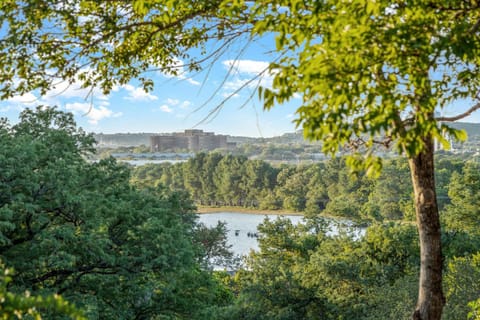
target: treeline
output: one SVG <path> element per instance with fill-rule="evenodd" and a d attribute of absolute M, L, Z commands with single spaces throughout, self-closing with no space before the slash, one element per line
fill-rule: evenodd
<path fill-rule="evenodd" d="M 139 186 L 153 186 L 162 185 L 179 190 L 186 190 L 198 205 L 213 206 L 238 206 L 251 208 L 305 212 L 310 215 L 315 215 L 321 212 L 328 215 L 344 217 L 357 220 L 370 221 L 414 219 L 414 213 L 411 182 L 407 161 L 403 158 L 387 159 L 380 177 L 376 179 L 369 178 L 362 174 L 352 175 L 343 158 L 339 158 L 313 164 L 300 166 L 290 165 L 273 166 L 267 162 L 259 160 L 250 160 L 242 156 L 223 155 L 216 153 L 201 153 L 184 163 L 170 164 L 151 164 L 134 168 L 132 182 Z M 448 191 L 452 176 L 456 172 L 461 172 L 465 162 L 461 159 L 444 157 L 437 161 L 437 190 L 441 209 L 450 202 Z"/>

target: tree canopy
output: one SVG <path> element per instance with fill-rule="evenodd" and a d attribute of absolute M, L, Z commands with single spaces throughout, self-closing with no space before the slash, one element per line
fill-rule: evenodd
<path fill-rule="evenodd" d="M 3 3 L 0 24 L 3 34 L 0 44 L 0 55 L 3 63 L 0 78 L 0 90 L 2 99 L 37 89 L 43 92 L 54 85 L 57 78 L 71 82 L 79 80 L 86 87 L 99 87 L 104 93 L 137 77 L 148 91 L 154 85 L 144 72 L 153 68 L 172 73 L 178 72 L 178 60 L 183 58 L 192 69 L 198 68 L 202 61 L 217 57 L 232 40 L 246 33 L 252 38 L 269 34 L 275 35 L 278 60 L 270 62 L 269 71 L 274 77 L 273 88 L 259 88 L 266 109 L 288 101 L 299 94 L 303 103 L 297 110 L 297 124 L 302 126 L 306 137 L 323 141 L 324 152 L 335 155 L 342 146 L 350 146 L 356 153 L 349 163 L 355 166 L 366 166 L 371 174 L 381 167 L 381 161 L 373 155 L 375 145 L 394 146 L 398 152 L 408 157 L 412 180 L 421 254 L 419 297 L 414 319 L 440 319 L 444 302 L 441 283 L 442 273 L 441 231 L 435 187 L 433 152 L 435 139 L 448 146 L 444 134 L 448 133 L 458 139 L 465 139 L 465 133 L 450 128 L 441 122 L 458 120 L 479 109 L 478 96 L 480 58 L 480 4 L 476 1 L 451 0 L 435 1 L 407 1 L 329 0 L 323 1 L 273 0 L 257 2 L 243 1 L 160 1 L 156 0 L 114 1 L 23 1 L 8 0 Z M 464 98 L 473 104 L 452 117 L 436 117 L 436 112 Z M 231 176 L 217 177 L 227 184 L 231 183 Z M 212 40 L 222 40 L 211 48 Z"/>
<path fill-rule="evenodd" d="M 0 257 L 6 265 L 15 269 L 16 274 L 10 284 L 10 289 L 15 293 L 30 292 L 36 296 L 45 296 L 46 302 L 68 310 L 68 305 L 49 297 L 56 293 L 85 311 L 86 318 L 124 319 L 164 317 L 177 318 L 200 318 L 204 310 L 229 297 L 223 297 L 222 286 L 203 268 L 207 247 L 203 245 L 204 236 L 199 232 L 192 203 L 185 195 L 162 188 L 140 190 L 129 185 L 129 168 L 118 164 L 111 158 L 92 163 L 83 157 L 93 148 L 93 138 L 76 127 L 73 116 L 48 107 L 39 107 L 35 110 L 24 110 L 17 125 L 10 125 L 4 120 L 0 126 Z M 225 231 L 217 229 L 210 240 L 212 248 Z M 25 299 L 25 305 L 41 302 L 33 299 Z M 210 252 L 208 258 L 219 256 L 214 252 Z M 51 309 L 45 308 L 47 318 Z"/>

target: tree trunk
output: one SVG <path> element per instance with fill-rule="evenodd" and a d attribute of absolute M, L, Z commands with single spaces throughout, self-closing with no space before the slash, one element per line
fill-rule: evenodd
<path fill-rule="evenodd" d="M 434 168 L 434 152 L 433 139 L 429 137 L 423 139 L 426 146 L 423 152 L 416 156 L 409 159 L 409 163 L 414 191 L 415 197 L 416 219 L 420 242 L 420 254 L 421 260 L 419 284 L 419 291 L 417 303 L 415 311 L 413 315 L 413 320 L 440 320 L 445 301 L 442 290 L 442 260 L 441 237 L 441 229 L 435 189 Z"/>

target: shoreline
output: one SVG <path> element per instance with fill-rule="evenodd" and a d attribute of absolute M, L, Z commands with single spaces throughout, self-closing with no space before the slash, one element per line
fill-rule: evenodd
<path fill-rule="evenodd" d="M 281 210 L 267 210 L 255 209 L 240 207 L 232 207 L 228 206 L 216 207 L 201 206 L 197 206 L 197 213 L 199 214 L 218 213 L 222 212 L 229 213 L 243 213 L 247 214 L 268 215 L 280 215 L 278 216 L 286 215 L 303 216 L 304 214 L 300 212 L 296 212 Z"/>

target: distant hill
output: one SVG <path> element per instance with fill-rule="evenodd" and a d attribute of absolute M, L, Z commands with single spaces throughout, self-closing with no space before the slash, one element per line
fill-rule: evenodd
<path fill-rule="evenodd" d="M 150 136 L 155 135 L 168 135 L 172 133 L 123 133 L 107 134 L 99 133 L 94 135 L 95 139 L 100 147 L 130 147 L 142 145 L 150 146 Z M 243 144 L 247 143 L 254 144 L 272 143 L 279 144 L 306 144 L 313 143 L 305 141 L 301 130 L 291 133 L 286 133 L 280 136 L 267 138 L 260 138 L 236 136 L 227 136 L 227 141 L 239 144 Z M 467 133 L 470 139 L 480 139 L 480 123 L 455 122 L 449 124 L 452 128 L 459 129 L 464 129 Z"/>
<path fill-rule="evenodd" d="M 462 129 L 466 131 L 468 135 L 469 138 L 478 137 L 480 136 L 480 123 L 476 123 L 458 122 L 455 122 L 447 124 L 451 127 L 457 129 Z"/>
<path fill-rule="evenodd" d="M 150 136 L 158 134 L 152 133 L 123 133 L 107 134 L 99 133 L 94 135 L 94 137 L 97 142 L 98 146 L 103 147 L 113 147 L 111 148 L 120 147 L 130 147 L 142 145 L 150 146 Z"/>

